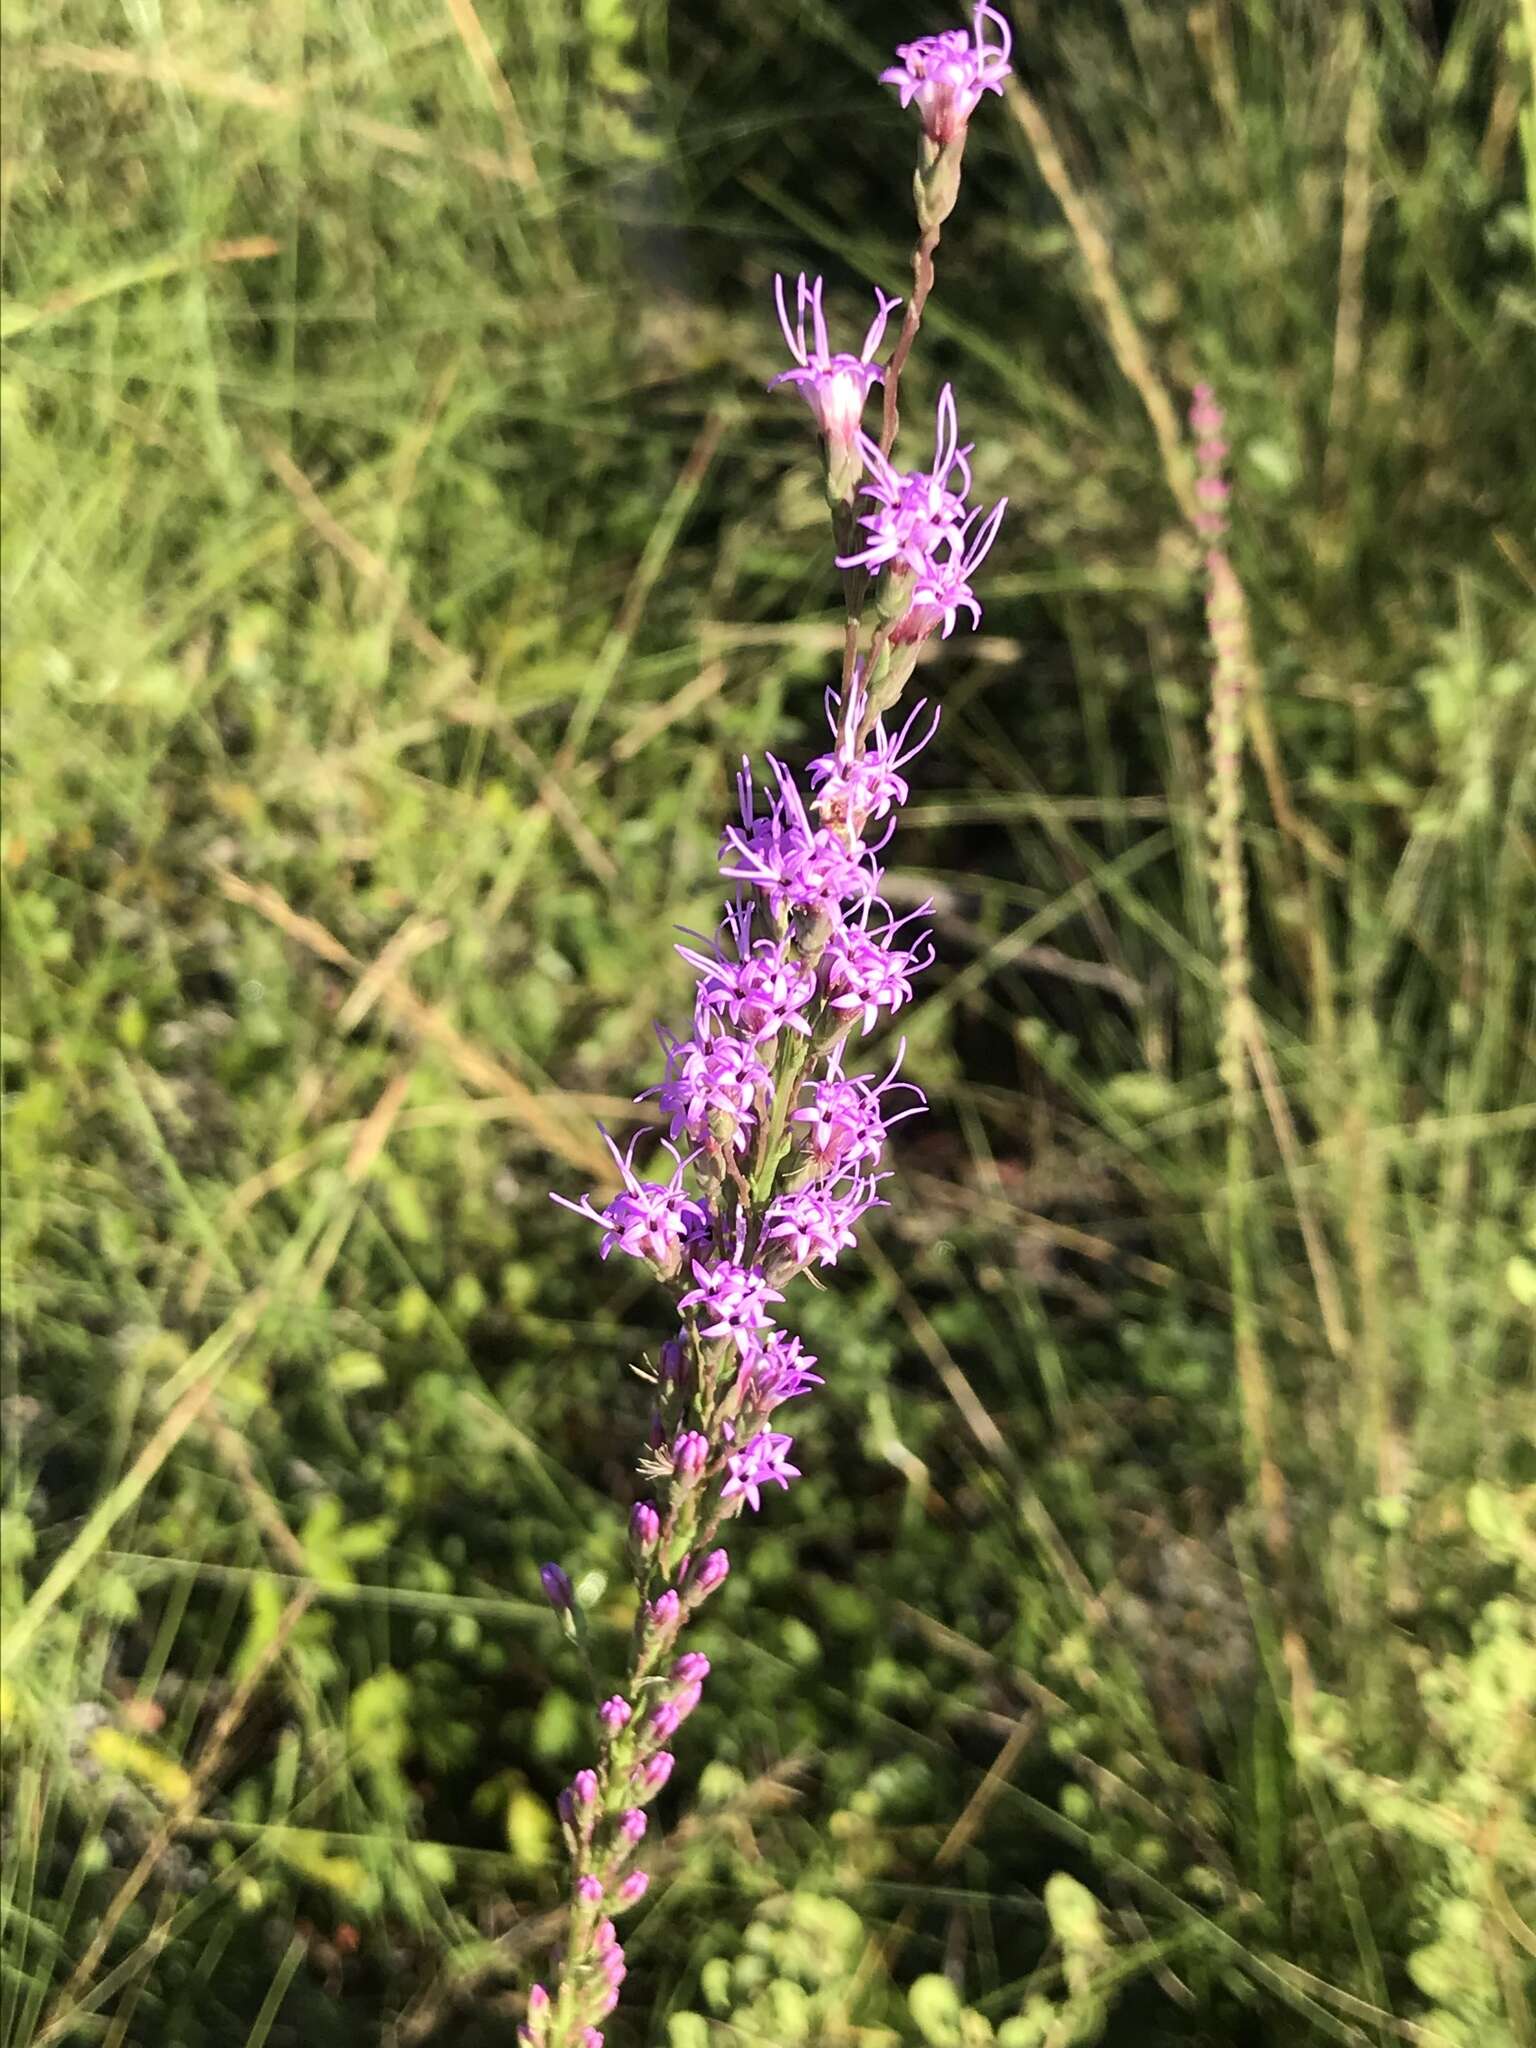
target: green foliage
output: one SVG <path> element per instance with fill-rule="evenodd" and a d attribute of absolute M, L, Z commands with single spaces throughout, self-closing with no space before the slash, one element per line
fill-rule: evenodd
<path fill-rule="evenodd" d="M 11 8 L 4 71 L 5 773 L 0 1552 L 1 2048 L 48 2039 L 205 2046 L 508 2040 L 560 1885 L 553 1799 L 585 1751 L 586 1686 L 535 1576 L 551 1555 L 572 1570 L 600 1671 L 628 1628 L 621 1527 L 659 1302 L 546 1199 L 590 1184 L 594 1115 L 623 1130 L 686 988 L 669 936 L 712 916 L 715 839 L 742 751 L 811 752 L 837 627 L 803 413 L 761 388 L 780 363 L 765 290 L 773 268 L 825 268 L 838 309 L 903 275 L 912 132 L 869 82 L 890 39 L 939 25 L 931 12 L 778 0 L 480 9 L 415 7 L 110 10 Z M 1209 669 L 1190 540 L 1083 255 L 1007 108 L 979 117 L 906 412 L 914 436 L 942 375 L 960 385 L 981 488 L 1011 497 L 979 640 L 955 636 L 922 679 L 945 700 L 892 887 L 934 907 L 942 964 L 906 1032 L 935 1116 L 906 1133 L 875 1245 L 803 1312 L 829 1383 L 798 1424 L 806 1481 L 746 1530 L 703 1640 L 716 1668 L 648 1846 L 658 1857 L 610 2046 L 1386 2042 L 1532 2048 L 1536 1186 L 1535 160 L 1529 7 L 1465 0 L 1438 42 L 1425 8 L 1097 3 L 1018 19 L 1024 73 L 1096 211 L 1150 363 L 1176 397 L 1207 375 L 1230 411 L 1238 566 L 1264 695 L 1243 795 L 1259 1070 L 1246 1173 L 1232 1177 L 1201 760 Z M 1251 1348 L 1234 1341 L 1234 1217 L 1249 1251 Z"/>

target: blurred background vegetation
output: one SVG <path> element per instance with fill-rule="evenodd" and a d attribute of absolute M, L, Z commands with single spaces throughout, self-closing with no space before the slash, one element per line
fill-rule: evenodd
<path fill-rule="evenodd" d="M 564 1558 L 615 1645 L 626 1620 L 618 1534 L 645 1403 L 623 1364 L 660 1331 L 660 1299 L 546 1200 L 595 1184 L 594 1115 L 623 1124 L 687 995 L 671 929 L 712 921 L 714 844 L 742 750 L 815 748 L 837 620 L 804 410 L 762 387 L 781 361 L 767 293 L 774 268 L 825 270 L 843 320 L 905 277 L 913 125 L 871 78 L 894 41 L 946 24 L 920 0 L 10 1 L 4 34 L 6 572 L 3 2044 L 507 2043 L 560 1896 L 551 1802 L 590 1740 L 579 1681 L 537 1590 L 537 1563 Z M 702 1639 L 719 1673 L 686 1743 L 614 2048 L 1532 2044 L 1536 1903 L 1536 1156 L 1536 15 L 1526 0 L 1080 0 L 1014 8 L 1022 93 L 979 114 L 907 415 L 955 378 L 983 492 L 1013 501 L 986 579 L 986 629 L 940 648 L 920 680 L 944 699 L 892 887 L 936 900 L 941 963 L 910 1023 L 910 1069 L 933 1095 L 868 1253 L 802 1312 L 829 1383 L 801 1421 L 806 1481 L 747 1530 Z M 1225 1002 L 1205 832 L 1208 654 L 1176 427 L 1198 377 L 1227 402 L 1258 696 L 1243 816 L 1251 922 L 1253 1117 L 1237 1138 L 1218 1063 Z"/>

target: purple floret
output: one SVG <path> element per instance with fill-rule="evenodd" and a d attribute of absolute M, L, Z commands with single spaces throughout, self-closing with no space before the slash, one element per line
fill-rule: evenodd
<path fill-rule="evenodd" d="M 1000 93 L 1010 71 L 1011 33 L 1004 17 L 984 0 L 975 7 L 972 31 L 953 30 L 897 47 L 900 63 L 880 73 L 881 82 L 897 86 L 902 106 L 917 104 L 927 137 L 940 148 L 962 134 L 974 109 L 987 91 Z M 1001 30 L 1001 44 L 989 44 L 983 37 L 989 22 Z"/>

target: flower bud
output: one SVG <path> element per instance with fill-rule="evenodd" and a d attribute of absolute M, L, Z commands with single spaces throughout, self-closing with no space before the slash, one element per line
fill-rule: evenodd
<path fill-rule="evenodd" d="M 673 1460 L 676 1470 L 687 1477 L 696 1477 L 703 1471 L 709 1456 L 709 1440 L 699 1431 L 687 1431 L 678 1436 L 673 1446 Z"/>
<path fill-rule="evenodd" d="M 691 1651 L 679 1657 L 673 1664 L 670 1675 L 673 1681 L 683 1685 L 699 1684 L 708 1676 L 711 1668 L 709 1658 L 701 1652 Z"/>
<path fill-rule="evenodd" d="M 631 1773 L 631 1780 L 640 1796 L 648 1799 L 664 1786 L 672 1773 L 675 1760 L 671 1753 L 665 1750 L 659 1750 L 635 1765 Z"/>
<path fill-rule="evenodd" d="M 557 1612 L 570 1612 L 574 1606 L 574 1591 L 571 1580 L 563 1568 L 555 1563 L 547 1563 L 540 1568 L 539 1575 L 544 1592 Z"/>
<path fill-rule="evenodd" d="M 590 1769 L 583 1769 L 577 1773 L 568 1789 L 573 1808 L 578 1812 L 595 1804 L 599 1789 L 597 1775 Z"/>
<path fill-rule="evenodd" d="M 621 1907 L 626 1907 L 635 1903 L 645 1894 L 649 1884 L 649 1877 L 645 1872 L 636 1871 L 629 1874 L 619 1886 L 616 1897 L 616 1904 Z"/>
<path fill-rule="evenodd" d="M 589 1874 L 582 1877 L 576 1887 L 576 1895 L 579 1901 L 586 1904 L 600 1904 L 604 1896 L 603 1886 L 597 1878 Z"/>
<path fill-rule="evenodd" d="M 649 1605 L 648 1614 L 653 1627 L 659 1630 L 666 1631 L 675 1628 L 680 1618 L 681 1606 L 678 1593 L 674 1590 L 668 1589 Z"/>
<path fill-rule="evenodd" d="M 650 1738 L 659 1742 L 665 1742 L 675 1733 L 683 1717 L 675 1701 L 666 1701 L 651 1714 L 645 1730 Z"/>
<path fill-rule="evenodd" d="M 916 573 L 906 565 L 898 563 L 886 569 L 879 579 L 876 590 L 876 607 L 878 616 L 883 623 L 890 625 L 900 620 L 908 611 L 917 580 Z"/>
<path fill-rule="evenodd" d="M 914 203 L 919 227 L 925 232 L 943 224 L 953 212 L 958 200 L 961 183 L 961 167 L 966 137 L 964 129 L 936 148 L 926 137 L 921 153 L 924 162 L 914 177 Z"/>
<path fill-rule="evenodd" d="M 631 1510 L 629 1529 L 631 1544 L 641 1558 L 648 1557 L 656 1548 L 660 1535 L 660 1518 L 655 1508 L 646 1502 L 637 1502 Z"/>
<path fill-rule="evenodd" d="M 638 1842 L 645 1834 L 648 1823 L 647 1815 L 640 1809 L 632 1808 L 624 1811 L 619 1823 L 619 1832 L 623 1839 L 631 1843 Z"/>
<path fill-rule="evenodd" d="M 716 1549 L 707 1555 L 689 1576 L 688 1589 L 694 1600 L 703 1600 L 724 1581 L 729 1571 L 729 1557 L 724 1549 Z"/>
<path fill-rule="evenodd" d="M 632 1708 L 621 1696 L 613 1695 L 603 1702 L 598 1711 L 600 1722 L 611 1733 L 618 1733 L 628 1724 L 632 1715 Z"/>

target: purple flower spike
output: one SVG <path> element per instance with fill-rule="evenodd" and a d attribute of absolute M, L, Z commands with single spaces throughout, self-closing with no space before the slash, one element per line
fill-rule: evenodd
<path fill-rule="evenodd" d="M 631 1867 L 650 1803 L 671 1779 L 676 1734 L 700 1705 L 711 1662 L 680 1638 L 731 1569 L 725 1548 L 707 1548 L 730 1518 L 798 1480 L 796 1439 L 774 1427 L 781 1406 L 823 1384 L 815 1356 L 775 1321 L 789 1279 L 842 1258 L 889 1175 L 882 1162 L 893 1125 L 927 1108 L 922 1092 L 900 1076 L 905 1043 L 882 1074 L 846 1072 L 847 1051 L 909 1004 L 934 953 L 926 906 L 898 915 L 885 892 L 884 854 L 911 793 L 911 765 L 938 730 L 932 701 L 898 710 L 923 641 L 982 617 L 973 582 L 996 539 L 1005 506 L 979 503 L 952 387 L 939 393 L 930 467 L 905 471 L 860 424 L 878 383 L 895 418 L 899 368 L 879 360 L 898 300 L 881 292 L 858 354 L 832 349 L 820 277 L 774 285 L 779 322 L 792 361 L 770 385 L 797 389 L 822 435 L 823 477 L 849 617 L 839 682 L 825 696 L 830 743 L 802 777 L 770 752 L 761 779 L 747 760 L 736 777 L 740 816 L 722 831 L 717 868 L 730 890 L 718 924 L 683 930 L 677 951 L 695 976 L 691 1021 L 681 1033 L 658 1026 L 666 1073 L 652 1089 L 666 1133 L 638 1134 L 623 1151 L 604 1133 L 620 1187 L 563 1204 L 599 1227 L 604 1259 L 617 1250 L 644 1263 L 676 1312 L 636 1371 L 649 1383 L 639 1464 L 647 1495 L 630 1508 L 627 1553 L 640 1609 L 629 1652 L 598 1707 L 597 1757 L 558 1797 L 575 1890 L 553 1998 L 532 2000 L 519 2037 L 531 2048 L 599 2048 L 627 1970 L 611 1917 L 646 1894 L 646 1874 Z M 985 95 L 1005 88 L 1011 32 L 991 0 L 966 0 L 972 27 L 906 44 L 885 77 L 923 120 L 913 194 L 918 232 L 913 293 L 896 352 L 904 363 L 934 278 L 933 251 L 960 192 L 968 120 Z M 1212 394 L 1195 391 L 1200 531 L 1215 535 L 1224 519 L 1226 442 Z M 579 1634 L 570 1577 L 553 1564 L 540 1575 L 571 1636 Z M 666 1154 L 665 1164 L 635 1168 L 641 1142 Z"/>
<path fill-rule="evenodd" d="M 941 148 L 964 132 L 970 117 L 986 91 L 1001 93 L 1004 79 L 1010 74 L 1011 33 L 1004 17 L 984 0 L 974 10 L 972 32 L 953 30 L 897 47 L 900 63 L 881 72 L 880 81 L 898 87 L 902 107 L 917 104 L 928 140 Z M 983 30 L 994 23 L 1002 36 L 1000 44 L 987 43 Z"/>
<path fill-rule="evenodd" d="M 568 1574 L 557 1563 L 547 1563 L 540 1568 L 539 1576 L 544 1592 L 557 1611 L 570 1612 L 574 1605 L 574 1590 Z"/>
<path fill-rule="evenodd" d="M 801 1476 L 799 1470 L 786 1460 L 793 1441 L 791 1436 L 764 1430 L 751 1439 L 740 1452 L 731 1454 L 728 1461 L 730 1475 L 721 1491 L 722 1499 L 742 1496 L 753 1510 L 760 1508 L 760 1487 L 771 1482 L 787 1490 L 790 1479 Z"/>
<path fill-rule="evenodd" d="M 810 285 L 802 272 L 797 281 L 797 320 L 792 325 L 787 311 L 783 276 L 775 276 L 775 294 L 780 324 L 790 352 L 797 366 L 771 379 L 770 389 L 786 383 L 798 386 L 828 444 L 835 448 L 849 449 L 854 445 L 870 387 L 883 379 L 884 371 L 873 360 L 891 312 L 902 302 L 876 289 L 877 312 L 867 331 L 859 356 L 831 353 L 822 304 L 823 280 L 819 277 Z M 808 347 L 807 315 L 811 323 Z"/>

